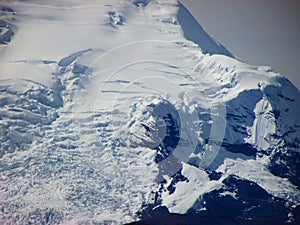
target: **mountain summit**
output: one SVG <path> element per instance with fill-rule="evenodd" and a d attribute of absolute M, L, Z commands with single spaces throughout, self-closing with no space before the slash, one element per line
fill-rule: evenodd
<path fill-rule="evenodd" d="M 3 3 L 2 9 L 10 9 L 0 17 L 2 22 L 14 16 L 9 25 L 15 32 L 0 47 L 0 125 L 1 129 L 0 138 L 1 203 L 0 220 L 2 224 L 122 224 L 142 220 L 139 224 L 299 224 L 300 200 L 300 92 L 291 82 L 267 66 L 252 66 L 239 61 L 223 46 L 208 35 L 182 4 L 176 1 L 134 0 L 129 1 L 93 0 L 83 1 L 79 0 L 42 2 L 30 0 Z"/>

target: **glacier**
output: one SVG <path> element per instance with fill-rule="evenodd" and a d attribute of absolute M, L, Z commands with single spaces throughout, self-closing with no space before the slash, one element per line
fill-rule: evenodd
<path fill-rule="evenodd" d="M 77 0 L 44 2 L 36 0 L 23 1 L 1 1 L 0 28 L 0 176 L 0 224 L 144 224 L 203 224 L 298 224 L 300 220 L 300 92 L 290 81 L 267 66 L 253 66 L 238 60 L 221 44 L 208 35 L 182 4 L 174 0 L 127 0 L 117 1 Z"/>

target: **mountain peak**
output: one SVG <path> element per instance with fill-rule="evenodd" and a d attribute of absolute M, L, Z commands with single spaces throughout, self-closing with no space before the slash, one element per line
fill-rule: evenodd
<path fill-rule="evenodd" d="M 300 123 L 299 115 L 300 93 L 288 80 L 265 66 L 252 66 L 233 58 L 229 51 L 210 37 L 202 28 L 182 4 L 175 1 L 144 1 L 76 0 L 66 1 L 54 0 L 50 2 L 23 1 L 7 3 L 13 11 L 18 31 L 0 54 L 0 131 L 0 181 L 0 201 L 1 207 L 0 220 L 7 224 L 122 224 L 141 219 L 154 224 L 161 218 L 179 219 L 184 224 L 194 224 L 204 220 L 208 223 L 221 224 L 231 218 L 234 223 L 264 222 L 278 224 L 297 221 L 299 213 Z"/>
<path fill-rule="evenodd" d="M 201 49 L 202 49 L 203 53 L 216 54 L 226 55 L 230 57 L 234 57 L 226 48 L 211 37 L 206 33 L 202 27 L 186 8 L 182 3 L 178 2 L 178 5 L 179 9 L 177 15 L 177 17 L 178 21 L 182 28 L 184 35 L 184 37 L 188 40 L 192 41 L 197 44 L 198 44 Z"/>

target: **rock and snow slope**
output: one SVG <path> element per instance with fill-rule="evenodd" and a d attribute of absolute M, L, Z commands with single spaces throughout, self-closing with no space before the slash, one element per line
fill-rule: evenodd
<path fill-rule="evenodd" d="M 167 208 L 167 212 L 194 215 L 205 212 L 211 217 L 220 216 L 253 220 L 280 222 L 295 221 L 299 219 L 300 185 L 300 118 L 300 92 L 285 78 L 274 72 L 268 67 L 255 67 L 235 60 L 228 50 L 210 37 L 192 17 L 182 4 L 172 1 L 83 1 L 75 0 L 65 1 L 55 0 L 45 4 L 35 0 L 6 4 L 16 11 L 17 34 L 9 44 L 1 47 L 0 70 L 1 182 L 0 200 L 1 204 L 0 221 L 5 224 L 100 224 L 119 224 L 153 216 L 158 210 Z"/>

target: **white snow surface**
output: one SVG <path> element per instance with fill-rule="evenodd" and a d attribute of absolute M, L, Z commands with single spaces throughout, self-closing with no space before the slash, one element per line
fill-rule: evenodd
<path fill-rule="evenodd" d="M 188 164 L 183 164 L 182 175 L 189 179 L 188 181 L 180 182 L 177 184 L 175 191 L 172 195 L 168 195 L 167 192 L 163 193 L 163 201 L 162 205 L 168 206 L 169 211 L 175 213 L 181 213 L 183 214 L 187 212 L 187 210 L 191 208 L 199 197 L 205 193 L 209 192 L 216 189 L 220 188 L 222 185 L 221 181 L 210 181 L 206 172 Z"/>
<path fill-rule="evenodd" d="M 165 101 L 169 102 L 178 113 L 181 126 L 180 141 L 173 155 L 182 160 L 182 173 L 190 182 L 178 182 L 174 194 L 162 193 L 162 203 L 175 213 L 185 213 L 202 194 L 220 188 L 222 179 L 231 174 L 255 181 L 269 193 L 287 200 L 294 204 L 300 203 L 300 192 L 289 180 L 272 175 L 265 167 L 269 157 L 254 157 L 244 158 L 221 149 L 220 144 L 224 140 L 230 144 L 250 143 L 260 150 L 268 151 L 279 142 L 271 135 L 291 131 L 285 137 L 293 143 L 300 135 L 300 123 L 299 94 L 293 85 L 267 67 L 253 67 L 224 54 L 224 47 L 214 41 L 205 37 L 201 46 L 186 39 L 176 16 L 180 6 L 176 1 L 145 1 L 139 4 L 135 1 L 87 0 L 74 0 L 66 1 L 54 0 L 49 2 L 31 1 L 6 3 L 17 11 L 16 25 L 18 29 L 12 42 L 5 46 L 1 46 L 0 65 L 0 97 L 1 149 L 2 153 L 1 164 L 0 201 L 6 208 L 0 219 L 5 224 L 14 224 L 17 217 L 35 223 L 35 218 L 29 216 L 38 209 L 50 209 L 54 211 L 62 224 L 72 224 L 87 221 L 111 224 L 127 223 L 137 219 L 137 213 L 143 202 L 151 202 L 151 192 L 158 189 L 157 178 L 160 167 L 154 162 L 156 151 L 140 143 L 148 141 L 157 145 L 163 137 L 147 137 L 143 123 L 156 129 L 153 116 L 147 106 Z M 210 166 L 214 167 L 225 174 L 220 181 L 210 181 L 204 169 Z M 275 102 L 269 102 L 270 96 L 277 96 L 279 87 L 283 86 L 281 96 L 299 96 L 292 101 L 283 97 L 277 97 Z M 227 119 L 227 112 L 237 115 L 248 115 L 238 121 Z M 193 153 L 198 144 L 208 151 L 203 154 Z M 186 162 L 192 157 L 197 157 L 199 165 L 191 165 Z M 275 108 L 283 113 L 277 120 L 272 112 Z M 214 160 L 217 155 L 225 160 Z M 62 213 L 64 220 L 59 219 Z M 209 138 L 208 144 L 203 143 Z M 297 145 L 294 150 L 299 151 Z"/>

